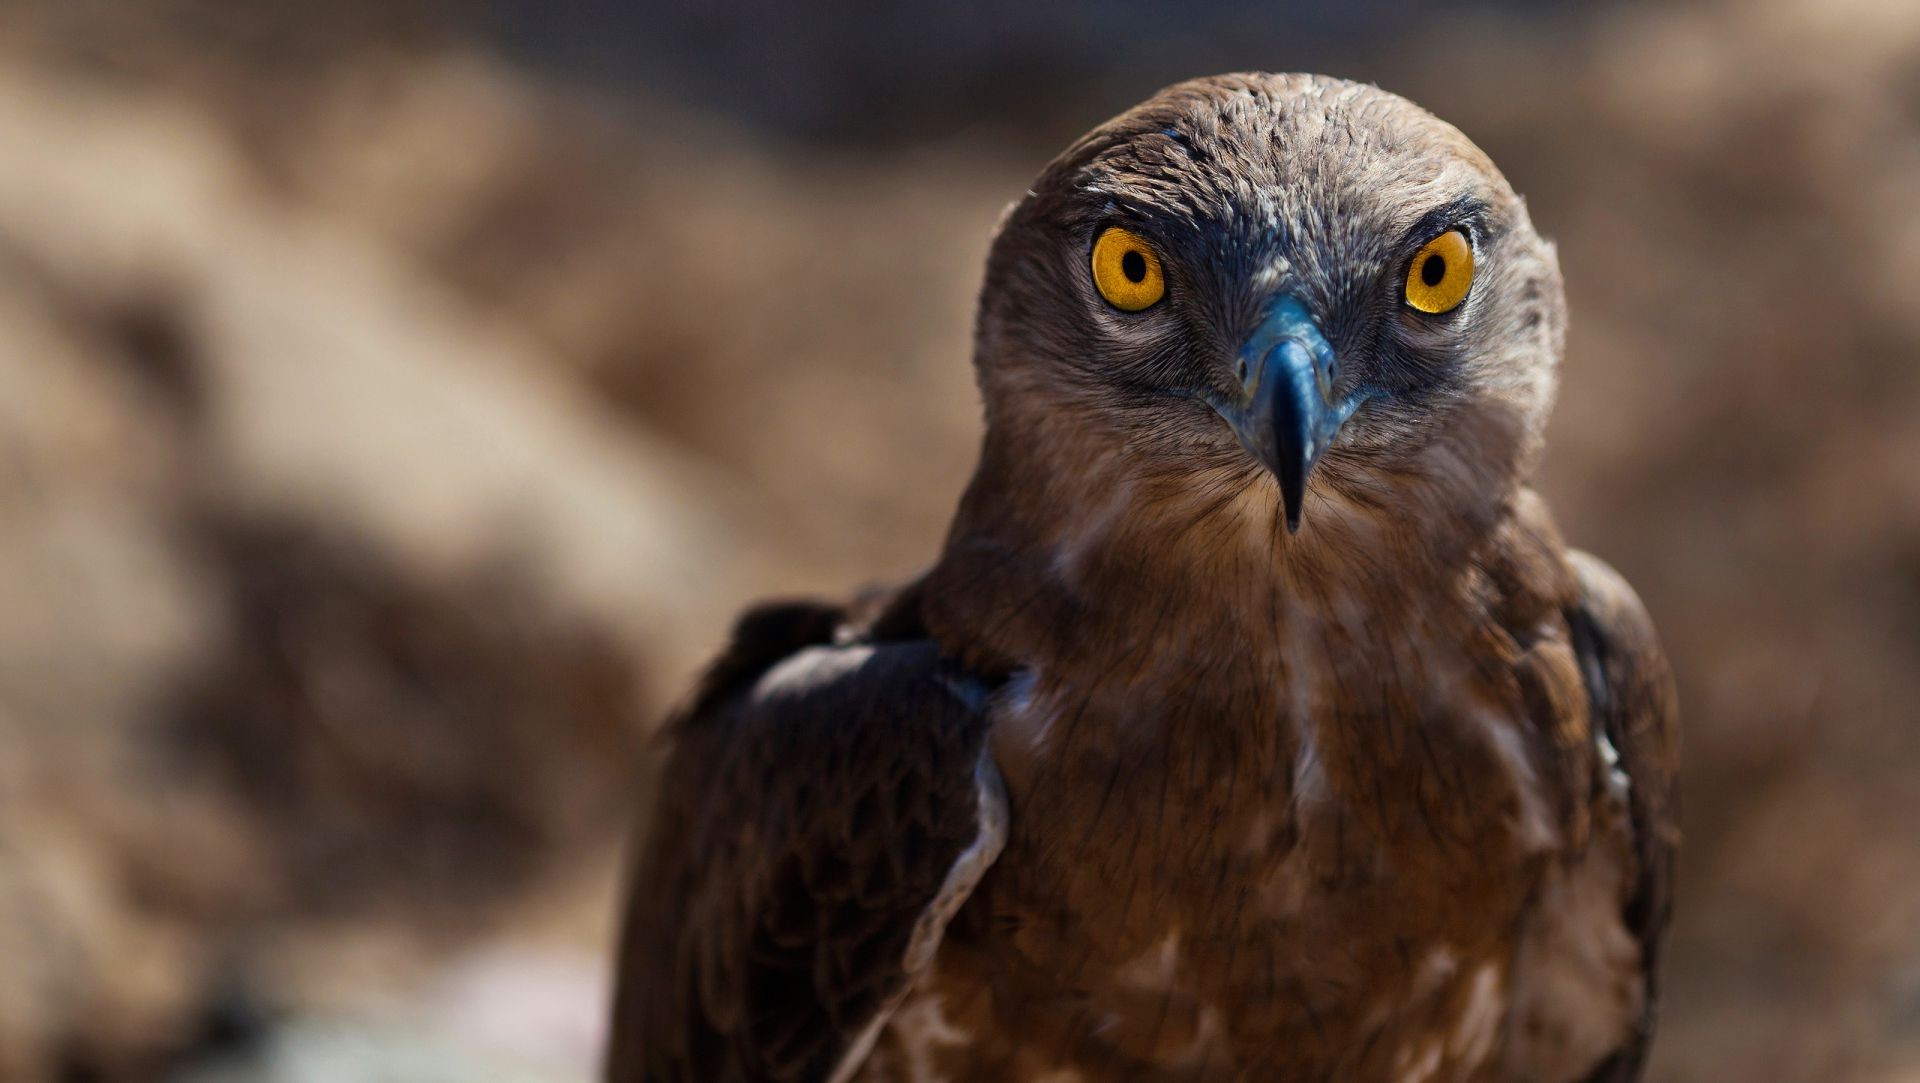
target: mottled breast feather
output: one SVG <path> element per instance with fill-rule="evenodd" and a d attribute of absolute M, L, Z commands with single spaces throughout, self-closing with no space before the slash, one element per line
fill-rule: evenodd
<path fill-rule="evenodd" d="M 720 1083 L 749 1080 L 820 1081 L 844 1077 L 927 960 L 960 902 L 998 852 L 1006 815 L 997 777 L 983 753 L 983 691 L 911 629 L 911 598 L 903 594 L 862 620 L 835 606 L 804 603 L 766 606 L 747 613 L 689 707 L 666 734 L 675 743 L 634 869 L 622 942 L 607 1078 L 622 1083 Z"/>

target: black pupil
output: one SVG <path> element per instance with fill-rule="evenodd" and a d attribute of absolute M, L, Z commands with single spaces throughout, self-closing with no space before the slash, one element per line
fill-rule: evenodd
<path fill-rule="evenodd" d="M 1129 250 L 1123 256 L 1121 262 L 1121 268 L 1125 276 L 1130 282 L 1137 283 L 1144 281 L 1147 271 L 1146 260 L 1138 250 Z"/>
<path fill-rule="evenodd" d="M 1446 264 L 1444 258 L 1436 253 L 1428 256 L 1422 264 L 1420 275 L 1423 283 L 1430 288 L 1436 286 L 1444 279 L 1446 272 Z"/>

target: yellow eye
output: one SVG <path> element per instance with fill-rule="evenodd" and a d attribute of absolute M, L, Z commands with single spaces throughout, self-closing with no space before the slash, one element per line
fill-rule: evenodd
<path fill-rule="evenodd" d="M 1120 227 L 1110 227 L 1102 232 L 1095 244 L 1091 264 L 1095 283 L 1102 297 L 1116 308 L 1130 312 L 1144 310 L 1159 301 L 1165 294 L 1165 285 L 1161 263 L 1150 245 L 1139 235 Z"/>
<path fill-rule="evenodd" d="M 1465 298 L 1473 280 L 1474 262 L 1472 249 L 1464 233 L 1454 229 L 1435 237 L 1424 245 L 1411 261 L 1405 286 L 1405 299 L 1410 306 L 1424 313 L 1441 314 L 1456 308 Z"/>

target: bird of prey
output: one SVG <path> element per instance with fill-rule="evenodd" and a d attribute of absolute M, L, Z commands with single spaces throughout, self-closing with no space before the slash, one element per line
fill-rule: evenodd
<path fill-rule="evenodd" d="M 1381 89 L 1317 76 L 1246 74 L 1183 82 L 1089 133 L 1054 160 L 1003 218 L 988 259 L 973 348 L 986 425 L 980 460 L 936 562 L 915 581 L 838 604 L 795 602 L 752 609 L 670 730 L 674 748 L 632 873 L 607 1071 L 614 1081 L 1375 1080 L 1623 1081 L 1637 1078 L 1647 1048 L 1676 837 L 1677 705 L 1647 614 L 1625 581 L 1598 560 L 1566 548 L 1529 480 L 1540 454 L 1563 343 L 1564 293 L 1555 255 L 1496 166 L 1456 129 Z"/>

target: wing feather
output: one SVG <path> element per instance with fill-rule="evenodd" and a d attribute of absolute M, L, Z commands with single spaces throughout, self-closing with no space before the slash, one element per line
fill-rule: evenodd
<path fill-rule="evenodd" d="M 1652 1035 L 1660 947 L 1670 912 L 1675 858 L 1679 842 L 1677 776 L 1680 755 L 1677 700 L 1670 669 L 1642 603 L 1626 581 L 1602 561 L 1579 551 L 1569 551 L 1569 562 L 1579 584 L 1578 602 L 1568 615 L 1575 649 L 1588 693 L 1595 727 L 1617 757 L 1614 767 L 1626 783 L 1637 869 L 1624 908 L 1624 922 L 1641 946 L 1645 983 L 1644 1009 L 1632 1040 L 1589 1076 L 1590 1083 L 1627 1083 L 1640 1077 Z"/>
<path fill-rule="evenodd" d="M 748 614 L 670 737 L 674 741 L 653 820 L 634 865 L 620 960 L 607 1078 L 616 1081 L 825 1081 L 850 1075 L 970 889 L 1000 851 L 1006 806 L 985 747 L 983 695 L 924 638 L 865 642 L 833 607 L 804 604 L 760 608 Z"/>

